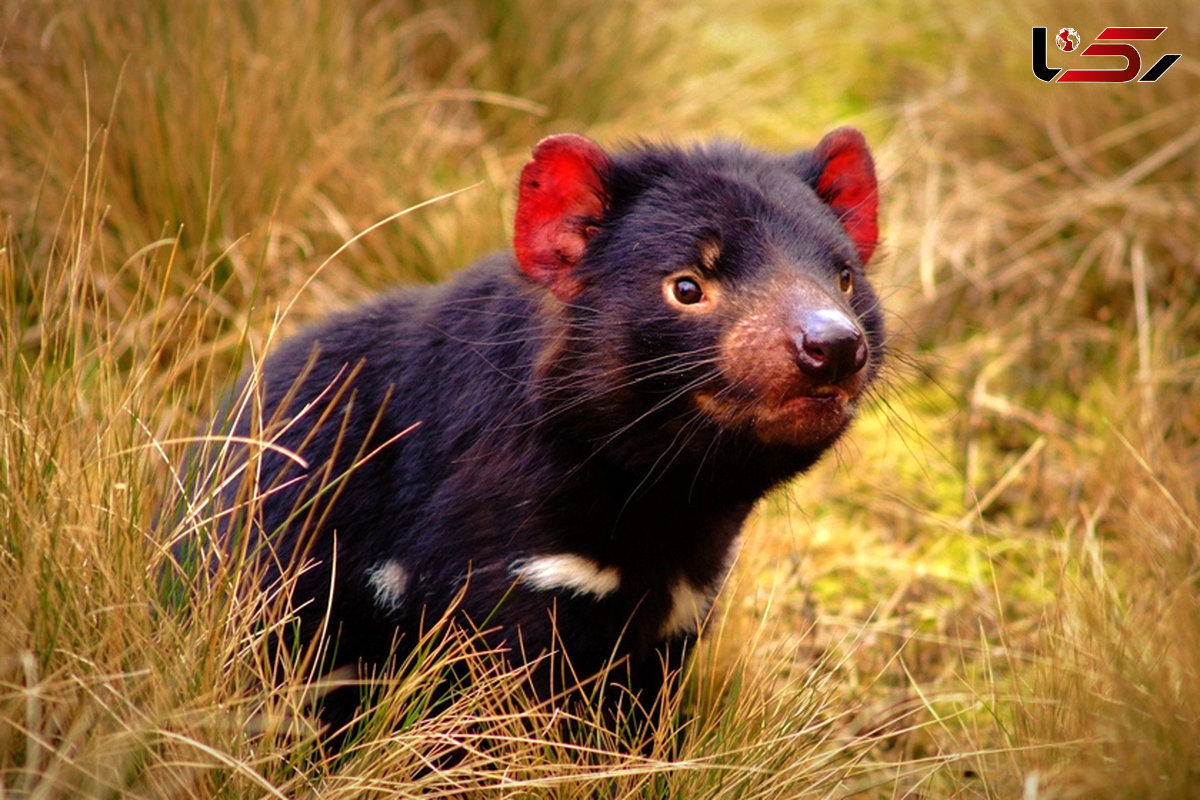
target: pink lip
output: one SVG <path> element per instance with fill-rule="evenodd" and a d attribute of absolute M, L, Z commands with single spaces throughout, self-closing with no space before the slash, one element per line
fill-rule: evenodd
<path fill-rule="evenodd" d="M 850 398 L 843 392 L 833 390 L 794 396 L 787 399 L 774 409 L 758 418 L 756 426 L 759 436 L 764 440 L 788 443 L 799 446 L 814 445 L 827 441 L 843 429 L 851 417 Z"/>
<path fill-rule="evenodd" d="M 785 413 L 792 408 L 802 408 L 808 406 L 823 407 L 831 405 L 844 405 L 849 398 L 846 392 L 834 387 L 823 387 L 803 394 L 789 396 L 784 398 L 777 408 L 777 411 Z"/>
<path fill-rule="evenodd" d="M 724 419 L 740 419 L 752 423 L 759 438 L 765 441 L 800 446 L 814 446 L 827 441 L 845 427 L 853 413 L 852 407 L 854 396 L 836 387 L 820 387 L 784 397 L 772 404 L 764 401 L 743 403 L 716 400 L 710 396 L 700 396 L 701 405 Z"/>

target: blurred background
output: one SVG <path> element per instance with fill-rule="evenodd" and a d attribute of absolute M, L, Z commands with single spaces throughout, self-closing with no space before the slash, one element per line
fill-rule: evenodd
<path fill-rule="evenodd" d="M 1200 25 L 1196 2 L 898 3 L 522 0 L 85 3 L 0 1 L 0 605 L 0 797 L 486 796 L 623 797 L 1193 797 L 1200 777 Z M 436 281 L 508 242 L 517 174 L 534 142 L 551 132 L 582 131 L 603 144 L 730 137 L 776 152 L 811 147 L 828 129 L 848 123 L 866 132 L 882 178 L 882 243 L 869 270 L 889 312 L 892 357 L 877 401 L 831 458 L 759 509 L 670 728 L 645 756 L 624 754 L 602 737 L 582 750 L 505 723 L 456 767 L 430 771 L 428 753 L 481 729 L 501 691 L 431 722 L 417 715 L 341 757 L 322 754 L 305 735 L 247 733 L 263 717 L 250 658 L 256 623 L 217 603 L 210 615 L 176 622 L 155 614 L 153 513 L 191 437 L 239 372 L 275 336 L 398 283 Z M 1155 83 L 1046 84 L 1032 74 L 1031 29 L 1076 27 L 1085 45 L 1116 25 L 1167 25 L 1158 41 L 1138 43 L 1143 71 L 1168 52 L 1183 56 Z M 1049 67 L 1121 67 L 1119 59 L 1086 58 L 1048 45 Z"/>

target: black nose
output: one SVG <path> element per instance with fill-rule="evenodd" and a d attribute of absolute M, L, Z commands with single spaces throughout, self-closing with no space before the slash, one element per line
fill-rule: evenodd
<path fill-rule="evenodd" d="M 796 362 L 805 374 L 822 385 L 832 385 L 862 369 L 867 360 L 868 348 L 864 334 L 856 322 L 840 311 L 829 309 L 821 309 L 804 313 L 798 320 L 800 330 L 795 337 L 797 347 Z"/>

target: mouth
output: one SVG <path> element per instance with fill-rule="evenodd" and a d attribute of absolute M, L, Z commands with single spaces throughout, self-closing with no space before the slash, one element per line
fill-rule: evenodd
<path fill-rule="evenodd" d="M 721 422 L 751 426 L 757 438 L 766 443 L 806 447 L 819 446 L 830 442 L 847 427 L 855 413 L 857 397 L 838 387 L 821 387 L 799 394 L 794 394 L 774 403 L 758 398 L 721 398 L 712 394 L 697 395 L 697 403 L 701 409 Z"/>
<path fill-rule="evenodd" d="M 835 386 L 822 386 L 803 391 L 794 392 L 784 396 L 777 408 L 782 411 L 794 406 L 802 407 L 814 404 L 833 404 L 844 405 L 850 401 L 851 397 L 850 392 Z"/>
<path fill-rule="evenodd" d="M 829 387 L 788 398 L 774 409 L 760 409 L 756 416 L 756 431 L 762 440 L 803 445 L 813 445 L 825 442 L 836 436 L 849 424 L 854 412 L 854 405 L 850 395 L 839 389 Z"/>

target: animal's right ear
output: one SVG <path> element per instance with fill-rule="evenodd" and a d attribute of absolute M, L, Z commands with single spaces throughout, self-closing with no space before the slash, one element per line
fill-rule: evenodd
<path fill-rule="evenodd" d="M 534 149 L 531 158 L 521 172 L 513 244 L 519 266 L 526 275 L 545 286 L 561 300 L 570 301 L 580 288 L 573 271 L 595 229 L 594 225 L 602 216 L 608 201 L 605 185 L 611 162 L 607 154 L 593 141 L 577 134 L 560 134 L 543 139 Z"/>

